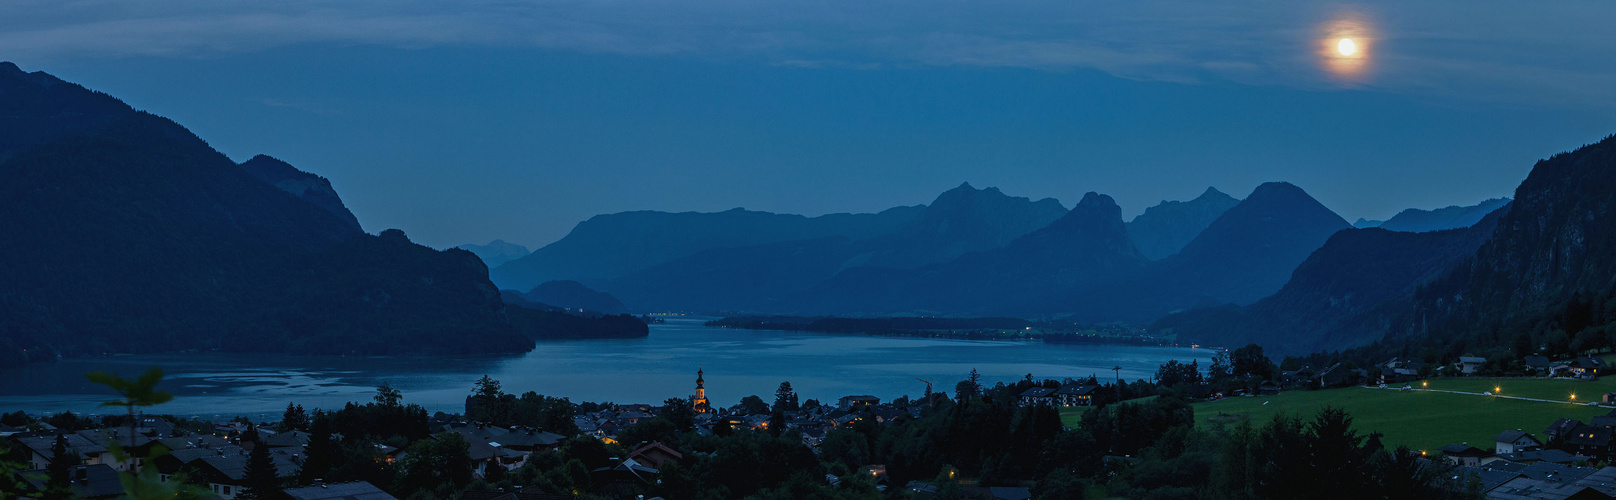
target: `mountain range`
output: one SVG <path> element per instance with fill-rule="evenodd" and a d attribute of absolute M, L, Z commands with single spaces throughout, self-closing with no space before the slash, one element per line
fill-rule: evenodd
<path fill-rule="evenodd" d="M 367 235 L 325 179 L 263 155 L 237 165 L 179 124 L 132 108 L 116 99 L 40 72 L 27 73 L 10 63 L 0 63 L 0 214 L 0 260 L 0 366 L 69 355 L 197 350 L 354 354 L 522 352 L 533 348 L 533 340 L 513 326 L 481 260 L 464 250 L 438 251 L 413 243 L 398 229 Z"/>
<path fill-rule="evenodd" d="M 1490 213 L 1510 202 L 1510 198 L 1495 198 L 1486 200 L 1476 205 L 1466 206 L 1450 206 L 1434 210 L 1408 209 L 1402 211 L 1386 221 L 1372 221 L 1361 218 L 1352 225 L 1357 228 L 1379 227 L 1387 230 L 1405 232 L 1426 232 L 1461 228 L 1474 226 Z"/>
<path fill-rule="evenodd" d="M 485 245 L 467 244 L 460 245 L 455 248 L 469 251 L 476 255 L 491 269 L 510 261 L 523 257 L 531 253 L 527 247 L 504 241 L 500 239 L 496 239 Z"/>

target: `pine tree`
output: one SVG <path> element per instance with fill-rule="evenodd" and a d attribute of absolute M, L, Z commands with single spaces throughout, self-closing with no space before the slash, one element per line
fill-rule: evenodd
<path fill-rule="evenodd" d="M 47 469 L 47 481 L 44 496 L 45 500 L 64 500 L 72 497 L 71 486 L 71 467 L 77 463 L 76 453 L 72 453 L 68 446 L 65 435 L 58 434 L 52 448 L 52 454 Z"/>
<path fill-rule="evenodd" d="M 248 461 L 244 470 L 244 488 L 242 494 L 238 497 L 248 500 L 258 500 L 279 498 L 281 494 L 278 472 L 271 458 L 268 446 L 258 442 L 253 448 L 248 457 Z"/>

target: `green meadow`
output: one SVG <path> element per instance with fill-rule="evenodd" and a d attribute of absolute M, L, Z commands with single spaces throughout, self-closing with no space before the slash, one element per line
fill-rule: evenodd
<path fill-rule="evenodd" d="M 1343 408 L 1354 417 L 1354 427 L 1362 433 L 1381 432 L 1386 446 L 1404 445 L 1417 450 L 1433 450 L 1445 444 L 1466 442 L 1479 448 L 1491 449 L 1493 436 L 1504 430 L 1522 429 L 1543 440 L 1542 431 L 1559 418 L 1577 418 L 1584 422 L 1610 412 L 1611 408 L 1559 402 L 1539 402 L 1476 395 L 1353 387 L 1318 391 L 1289 391 L 1273 396 L 1232 397 L 1217 401 L 1194 404 L 1197 424 L 1204 427 L 1231 423 L 1248 418 L 1256 425 L 1261 425 L 1282 411 L 1309 419 L 1327 404 Z M 1583 396 L 1584 389 L 1600 383 L 1533 379 L 1444 379 L 1431 381 L 1430 388 L 1448 390 L 1483 392 L 1501 385 L 1504 394 L 1549 399 L 1557 393 L 1563 401 L 1574 387 L 1580 397 L 1596 397 L 1593 393 Z"/>

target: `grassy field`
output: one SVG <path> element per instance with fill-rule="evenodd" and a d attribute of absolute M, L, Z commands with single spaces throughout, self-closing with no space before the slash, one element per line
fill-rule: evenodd
<path fill-rule="evenodd" d="M 1326 405 L 1342 407 L 1354 417 L 1354 427 L 1363 433 L 1374 431 L 1384 434 L 1383 442 L 1388 446 L 1406 445 L 1413 449 L 1434 450 L 1444 444 L 1467 442 L 1479 448 L 1491 449 L 1491 437 L 1504 430 L 1522 429 L 1544 439 L 1541 432 L 1558 418 L 1576 418 L 1586 422 L 1611 410 L 1607 407 L 1540 402 L 1450 393 L 1354 387 L 1319 391 L 1290 391 L 1274 396 L 1236 397 L 1194 405 L 1198 425 L 1207 426 L 1251 417 L 1254 425 L 1260 425 L 1279 412 L 1287 412 L 1309 418 Z M 1583 382 L 1515 379 L 1483 380 L 1444 380 L 1431 380 L 1430 389 L 1467 390 L 1485 386 L 1484 391 L 1490 391 L 1495 385 L 1502 386 L 1504 394 L 1527 397 L 1560 395 L 1562 401 L 1568 393 L 1565 384 L 1578 384 L 1579 398 L 1594 397 L 1594 391 L 1583 397 L 1583 388 L 1602 382 Z"/>
<path fill-rule="evenodd" d="M 1093 407 L 1072 406 L 1074 407 L 1058 407 L 1060 413 L 1063 426 L 1070 428 L 1074 428 L 1078 427 L 1084 414 Z"/>
<path fill-rule="evenodd" d="M 1603 394 L 1609 392 L 1616 392 L 1616 376 L 1594 381 L 1584 381 L 1564 379 L 1482 378 L 1442 378 L 1429 380 L 1427 388 L 1435 390 L 1445 390 L 1480 393 L 1487 392 L 1495 392 L 1501 395 L 1561 401 L 1592 402 L 1600 402 Z M 1413 387 L 1422 387 L 1418 382 Z"/>

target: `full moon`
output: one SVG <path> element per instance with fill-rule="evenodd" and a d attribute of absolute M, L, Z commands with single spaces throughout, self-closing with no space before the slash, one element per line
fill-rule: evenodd
<path fill-rule="evenodd" d="M 1357 45 L 1351 38 L 1341 38 L 1337 45 L 1337 49 L 1340 54 L 1344 56 L 1351 56 L 1357 52 Z"/>

